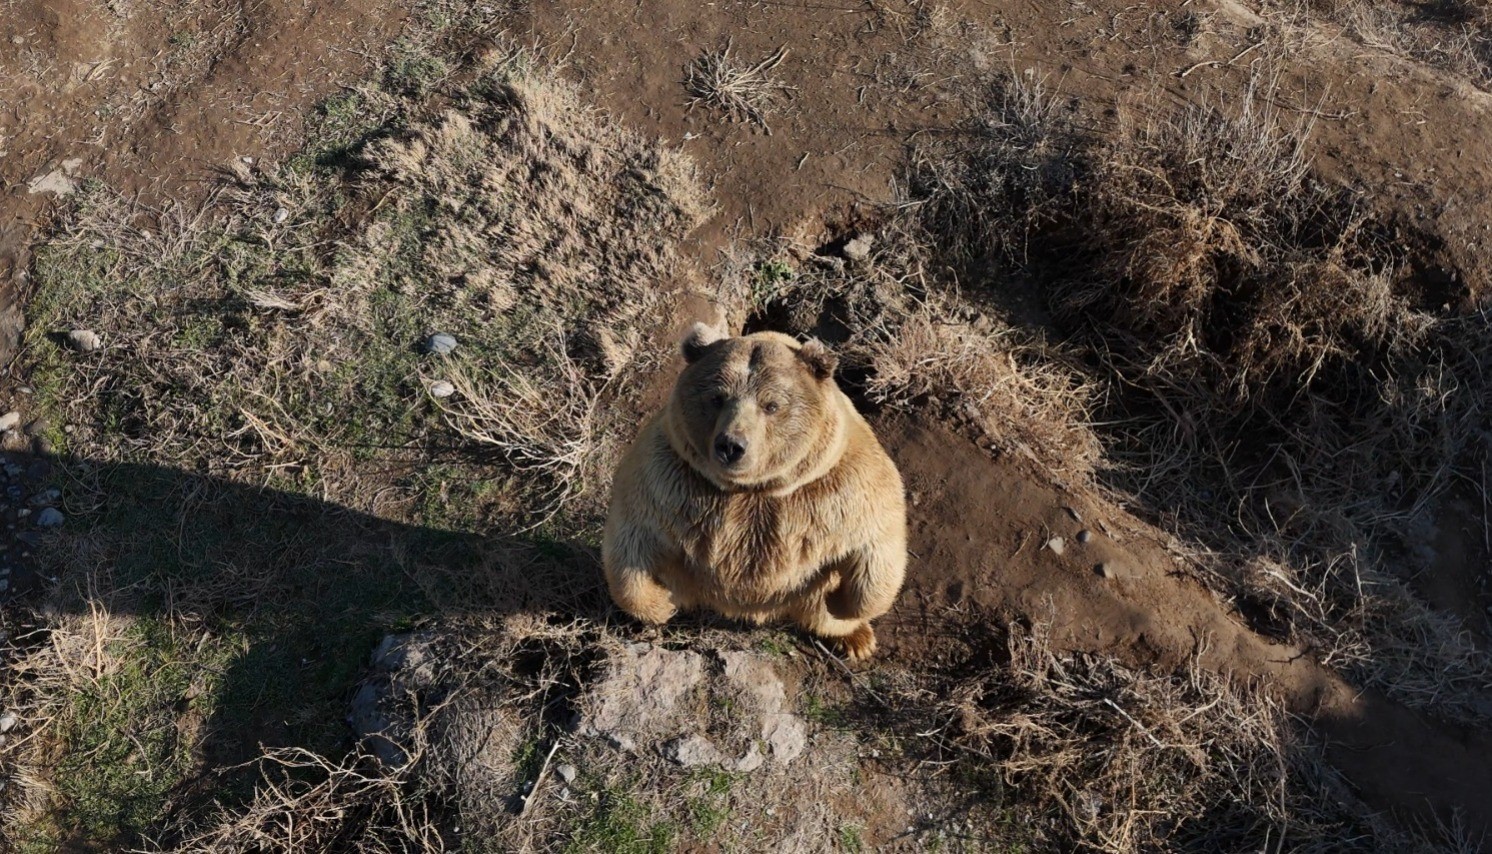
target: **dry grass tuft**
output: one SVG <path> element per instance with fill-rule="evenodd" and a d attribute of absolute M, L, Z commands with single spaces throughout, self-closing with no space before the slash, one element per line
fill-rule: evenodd
<path fill-rule="evenodd" d="M 373 764 L 369 757 L 354 753 L 337 762 L 302 748 L 269 748 L 256 763 L 262 777 L 249 806 L 220 812 L 201 829 L 163 845 L 153 845 L 143 850 L 224 854 L 232 852 L 273 852 L 287 854 L 306 851 L 351 850 L 381 854 L 434 854 L 452 849 L 449 829 L 442 824 L 445 815 L 409 785 L 407 772 L 390 772 Z"/>
<path fill-rule="evenodd" d="M 649 366 L 632 354 L 661 309 L 657 283 L 673 275 L 676 242 L 705 216 L 690 162 L 592 117 L 563 83 L 503 66 L 460 91 L 456 106 L 358 150 L 356 180 L 299 161 L 223 190 L 196 211 L 147 211 L 100 190 L 86 197 L 58 235 L 42 248 L 31 351 L 57 421 L 79 426 L 76 436 L 55 436 L 58 446 L 88 446 L 93 456 L 138 458 L 232 477 L 253 471 L 275 483 L 334 469 L 365 469 L 367 457 L 417 459 L 421 448 L 442 441 L 434 414 L 456 438 L 499 450 L 498 461 L 534 490 L 536 516 L 551 516 L 564 501 L 603 485 L 608 462 L 596 453 L 597 412 L 626 419 L 628 382 Z M 78 325 L 107 330 L 108 354 L 80 369 L 42 334 Z M 419 355 L 419 343 L 433 331 L 454 334 L 462 347 L 451 361 Z M 324 495 L 357 507 L 375 491 L 355 482 L 326 482 Z M 433 407 L 422 386 L 439 378 L 460 386 L 462 394 Z M 560 388 L 563 405 L 552 408 L 539 398 Z M 398 110 L 411 115 L 416 103 L 394 100 Z"/>
<path fill-rule="evenodd" d="M 879 403 L 907 406 L 919 399 L 949 399 L 988 434 L 1025 456 L 1044 461 L 1065 474 L 1090 473 L 1102 450 L 1087 421 L 1094 398 L 1094 385 L 1061 361 L 1056 353 L 1022 337 L 1011 327 L 982 316 L 961 320 L 956 311 L 929 300 L 893 328 L 885 322 L 865 331 L 854 355 L 874 368 L 866 383 L 866 396 Z"/>
<path fill-rule="evenodd" d="M 770 72 L 777 68 L 787 56 L 787 48 L 783 47 L 755 64 L 744 63 L 731 54 L 732 46 L 728 42 L 724 47 L 704 52 L 686 67 L 685 88 L 691 97 L 690 106 L 701 105 L 721 113 L 730 120 L 752 122 L 770 134 L 767 117 L 779 104 L 782 96 L 791 89 L 771 76 Z"/>

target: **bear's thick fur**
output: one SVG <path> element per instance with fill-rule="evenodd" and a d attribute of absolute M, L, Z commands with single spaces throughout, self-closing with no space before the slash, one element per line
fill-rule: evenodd
<path fill-rule="evenodd" d="M 664 623 L 681 609 L 704 608 L 755 622 L 790 620 L 816 635 L 837 640 L 851 660 L 872 655 L 877 641 L 868 621 L 888 611 L 902 586 L 907 556 L 905 499 L 900 475 L 868 425 L 834 381 L 835 357 L 816 340 L 803 344 L 776 332 L 729 337 L 698 323 L 682 343 L 686 366 L 666 407 L 647 422 L 621 462 L 614 481 L 603 545 L 603 566 L 613 600 L 625 611 L 646 623 Z"/>

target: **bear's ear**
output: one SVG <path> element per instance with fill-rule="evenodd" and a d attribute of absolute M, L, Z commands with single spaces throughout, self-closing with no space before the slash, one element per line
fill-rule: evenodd
<path fill-rule="evenodd" d="M 837 356 L 832 352 L 818 339 L 810 339 L 802 345 L 798 352 L 799 357 L 807 364 L 817 379 L 826 380 L 832 377 L 837 366 Z"/>
<path fill-rule="evenodd" d="M 709 346 L 728 337 L 713 327 L 701 322 L 695 322 L 681 343 L 681 350 L 686 363 L 693 363 L 701 357 Z"/>

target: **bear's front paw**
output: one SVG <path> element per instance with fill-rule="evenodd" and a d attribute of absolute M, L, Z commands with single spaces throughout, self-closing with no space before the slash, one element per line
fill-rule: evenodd
<path fill-rule="evenodd" d="M 677 613 L 677 609 L 672 602 L 666 599 L 659 599 L 654 601 L 633 603 L 626 609 L 629 613 L 641 622 L 652 625 L 660 625 L 666 623 Z"/>
<path fill-rule="evenodd" d="M 867 623 L 860 626 L 850 634 L 839 638 L 838 642 L 847 659 L 853 662 L 868 660 L 876 652 L 877 644 L 874 632 L 870 625 Z"/>

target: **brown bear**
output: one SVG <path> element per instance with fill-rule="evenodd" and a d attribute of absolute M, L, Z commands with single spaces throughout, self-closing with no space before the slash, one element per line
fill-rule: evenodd
<path fill-rule="evenodd" d="M 614 481 L 603 543 L 603 569 L 614 601 L 626 612 L 647 623 L 663 624 L 681 609 L 702 608 L 754 622 L 789 620 L 818 636 L 837 640 L 851 661 L 870 657 L 877 644 L 869 621 L 889 610 L 902 585 L 907 557 L 905 499 L 899 471 L 833 377 L 837 358 L 817 340 L 801 344 L 784 334 L 765 332 L 730 338 L 703 324 L 695 324 L 681 345 L 686 364 L 666 407 L 647 422 L 620 464 Z"/>

